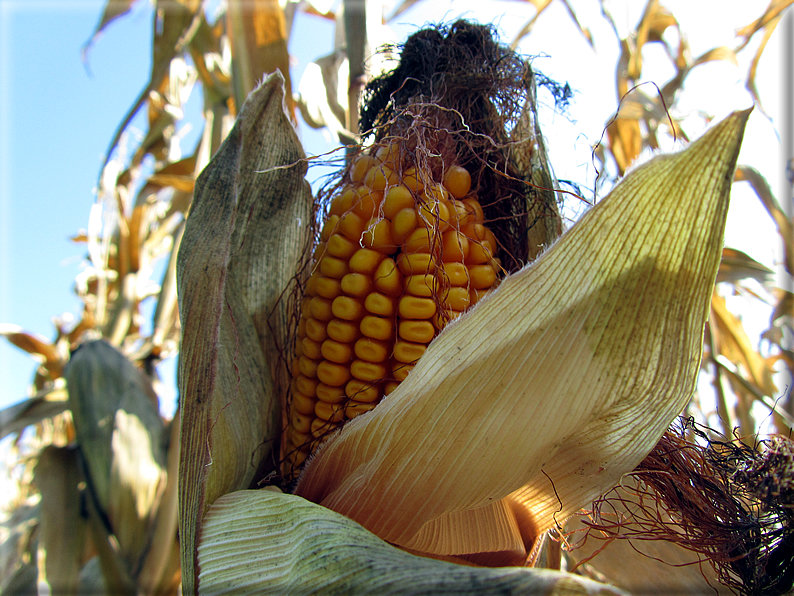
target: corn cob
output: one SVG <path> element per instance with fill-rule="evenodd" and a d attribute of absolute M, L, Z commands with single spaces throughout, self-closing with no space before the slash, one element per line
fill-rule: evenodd
<path fill-rule="evenodd" d="M 471 176 L 464 167 L 452 164 L 435 174 L 401 158 L 404 149 L 397 141 L 379 145 L 358 157 L 350 166 L 340 192 L 333 198 L 312 259 L 313 268 L 302 299 L 297 342 L 292 368 L 283 474 L 292 477 L 319 441 L 346 421 L 372 409 L 407 376 L 428 345 L 444 326 L 478 301 L 496 285 L 500 264 L 494 256 L 498 241 L 485 224 L 482 207 L 471 187 Z"/>

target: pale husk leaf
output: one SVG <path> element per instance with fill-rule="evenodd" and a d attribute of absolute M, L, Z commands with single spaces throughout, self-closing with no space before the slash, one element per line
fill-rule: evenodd
<path fill-rule="evenodd" d="M 279 432 L 283 381 L 278 378 L 289 313 L 288 288 L 306 246 L 311 215 L 311 191 L 304 177 L 306 169 L 303 152 L 283 107 L 283 78 L 277 73 L 267 78 L 246 100 L 237 123 L 199 179 L 178 256 L 177 273 L 180 314 L 183 333 L 179 383 L 182 402 L 182 416 L 179 502 L 180 538 L 185 594 L 193 591 L 195 540 L 205 509 L 220 495 L 248 487 L 255 476 L 261 477 L 274 468 L 273 446 Z"/>
<path fill-rule="evenodd" d="M 644 458 L 691 396 L 697 374 L 709 301 L 719 263 L 731 180 L 748 111 L 733 114 L 682 153 L 662 156 L 635 170 L 533 265 L 506 279 L 493 294 L 439 335 L 401 386 L 370 413 L 353 420 L 313 458 L 300 480 L 296 493 L 352 518 L 388 542 L 438 555 L 459 555 L 493 549 L 493 540 L 470 512 L 507 498 L 517 521 L 529 534 L 521 534 L 526 543 L 609 489 Z M 431 524 L 433 540 L 426 539 Z M 515 541 L 502 544 L 509 550 Z"/>
<path fill-rule="evenodd" d="M 587 579 L 556 571 L 519 568 L 478 568 L 417 557 L 389 545 L 347 518 L 295 496 L 262 490 L 237 492 L 220 497 L 210 509 L 204 521 L 199 549 L 201 595 L 226 594 L 324 594 L 440 594 L 471 595 L 522 594 L 557 596 L 580 594 L 595 595 L 622 594 L 618 590 Z"/>

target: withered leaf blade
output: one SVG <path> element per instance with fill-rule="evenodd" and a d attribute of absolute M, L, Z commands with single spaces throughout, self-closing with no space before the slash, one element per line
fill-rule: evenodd
<path fill-rule="evenodd" d="M 371 412 L 352 421 L 310 460 L 295 493 L 350 517 L 389 542 L 438 556 L 501 551 L 511 561 L 520 542 L 529 550 L 535 538 L 613 486 L 645 457 L 692 395 L 700 361 L 704 326 L 719 262 L 731 180 L 749 111 L 735 113 L 681 153 L 661 156 L 634 171 L 531 266 L 506 279 L 494 293 L 438 336 L 406 380 Z"/>
<path fill-rule="evenodd" d="M 149 544 L 149 533 L 157 512 L 165 471 L 166 456 L 163 438 L 164 427 L 157 409 L 157 400 L 149 380 L 126 358 L 108 343 L 99 340 L 84 344 L 76 350 L 65 370 L 70 407 L 74 421 L 76 436 L 88 469 L 88 483 L 101 514 L 106 517 L 116 538 L 130 574 L 134 575 Z"/>
<path fill-rule="evenodd" d="M 275 468 L 277 450 L 273 451 L 281 421 L 280 397 L 286 381 L 279 365 L 281 350 L 286 341 L 289 310 L 286 290 L 296 274 L 297 265 L 307 246 L 312 199 L 305 173 L 304 153 L 283 107 L 283 78 L 276 72 L 249 96 L 232 131 L 197 181 L 195 195 L 179 251 L 177 269 L 180 316 L 183 334 L 179 381 L 182 404 L 181 456 L 179 470 L 180 541 L 185 594 L 193 591 L 195 545 L 204 511 L 222 494 L 245 488 Z"/>
<path fill-rule="evenodd" d="M 306 594 L 340 595 L 351 594 L 434 594 L 477 595 L 544 594 L 548 596 L 599 595 L 618 595 L 624 592 L 585 578 L 551 570 L 520 568 L 487 569 L 432 560 L 406 553 L 386 543 L 347 518 L 297 497 L 267 490 L 235 492 L 218 499 L 205 518 L 199 550 L 201 593 L 206 596 L 214 594 L 287 594 L 299 596 Z"/>

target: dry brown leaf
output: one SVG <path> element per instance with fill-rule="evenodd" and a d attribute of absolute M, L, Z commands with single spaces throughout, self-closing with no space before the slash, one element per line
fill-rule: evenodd
<path fill-rule="evenodd" d="M 180 462 L 180 535 L 185 593 L 194 591 L 196 542 L 203 513 L 220 495 L 246 487 L 276 466 L 271 452 L 281 426 L 281 394 L 286 385 L 280 363 L 281 350 L 285 348 L 290 310 L 287 292 L 308 243 L 312 212 L 312 195 L 304 176 L 306 169 L 302 148 L 283 108 L 283 77 L 274 73 L 247 98 L 236 125 L 199 179 L 179 252 L 177 270 L 181 322 L 183 333 L 179 381 L 182 404 L 182 458 Z"/>
<path fill-rule="evenodd" d="M 17 433 L 30 426 L 61 413 L 67 409 L 67 395 L 61 382 L 56 388 L 44 390 L 28 400 L 10 406 L 0 411 L 0 439 L 12 433 Z"/>
<path fill-rule="evenodd" d="M 741 164 L 735 171 L 734 181 L 747 181 L 751 186 L 778 228 L 778 232 L 781 236 L 784 246 L 785 261 L 786 269 L 790 274 L 794 274 L 794 226 L 783 210 L 779 203 L 773 194 L 767 181 L 756 169 Z"/>
<path fill-rule="evenodd" d="M 232 48 L 233 91 L 236 105 L 241 106 L 248 95 L 265 75 L 279 71 L 285 80 L 286 97 L 285 99 L 290 116 L 294 118 L 294 102 L 292 98 L 289 64 L 289 55 L 287 47 L 288 36 L 285 17 L 278 0 L 229 0 L 226 13 L 227 29 Z"/>
<path fill-rule="evenodd" d="M 715 292 L 711 300 L 712 315 L 710 319 L 711 332 L 718 335 L 719 352 L 736 365 L 742 367 L 749 380 L 758 388 L 761 394 L 769 396 L 776 396 L 777 389 L 773 381 L 773 370 L 768 367 L 764 359 L 752 346 L 751 342 L 744 329 L 740 320 L 728 310 L 725 299 Z"/>
<path fill-rule="evenodd" d="M 774 272 L 760 263 L 756 261 L 744 252 L 730 248 L 723 248 L 722 257 L 717 277 L 717 282 L 736 282 L 743 279 L 754 279 L 762 284 L 769 282 Z"/>
<path fill-rule="evenodd" d="M 87 55 L 90 47 L 109 24 L 114 20 L 122 16 L 130 11 L 136 0 L 107 0 L 103 13 L 89 40 L 84 45 L 82 49 L 82 57 L 84 62 L 87 61 Z"/>
<path fill-rule="evenodd" d="M 61 377 L 63 368 L 64 360 L 60 355 L 57 347 L 42 337 L 24 330 L 16 325 L 0 324 L 0 335 L 6 338 L 11 344 L 33 356 L 36 360 L 44 365 L 53 380 Z"/>
<path fill-rule="evenodd" d="M 607 130 L 610 145 L 610 149 L 618 167 L 619 174 L 623 175 L 638 156 L 642 150 L 643 137 L 638 120 L 626 118 L 619 116 L 608 125 Z"/>
<path fill-rule="evenodd" d="M 729 185 L 749 110 L 733 114 L 680 154 L 660 156 L 635 170 L 531 266 L 508 278 L 487 298 L 437 337 L 405 381 L 373 410 L 349 422 L 314 455 L 301 476 L 295 493 L 356 520 L 385 541 L 432 555 L 466 555 L 486 552 L 489 564 L 515 561 L 521 543 L 525 549 L 541 534 L 609 488 L 645 457 L 690 398 L 695 385 L 709 300 L 718 267 L 730 189 Z"/>
<path fill-rule="evenodd" d="M 737 66 L 738 66 L 738 59 L 734 50 L 726 46 L 719 46 L 705 52 L 695 59 L 693 63 L 693 67 L 711 61 L 727 61 Z"/>

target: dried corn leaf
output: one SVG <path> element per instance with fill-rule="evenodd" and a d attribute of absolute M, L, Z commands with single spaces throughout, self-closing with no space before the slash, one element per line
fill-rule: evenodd
<path fill-rule="evenodd" d="M 725 299 L 714 292 L 711 302 L 712 316 L 710 323 L 712 334 L 717 334 L 717 341 L 719 353 L 725 356 L 732 363 L 743 368 L 749 379 L 760 391 L 763 395 L 772 396 L 776 395 L 777 390 L 773 381 L 773 371 L 760 354 L 754 349 L 750 340 L 746 333 L 740 320 L 728 310 Z"/>
<path fill-rule="evenodd" d="M 745 279 L 754 279 L 762 284 L 769 283 L 774 272 L 745 253 L 736 249 L 728 248 L 724 248 L 722 252 L 722 257 L 717 277 L 717 282 L 735 282 Z"/>
<path fill-rule="evenodd" d="M 41 391 L 35 396 L 23 402 L 12 405 L 0 411 L 0 439 L 12 433 L 16 433 L 31 425 L 37 424 L 43 420 L 61 413 L 67 409 L 67 396 L 61 379 L 58 387 Z"/>
<path fill-rule="evenodd" d="M 265 75 L 279 71 L 285 80 L 286 95 L 285 99 L 290 116 L 294 114 L 294 102 L 292 98 L 289 67 L 289 55 L 287 47 L 288 36 L 285 17 L 278 0 L 229 0 L 226 15 L 228 32 L 232 47 L 232 81 L 235 105 L 241 106 L 248 95 Z"/>
<path fill-rule="evenodd" d="M 79 486 L 83 479 L 80 471 L 77 450 L 73 447 L 59 447 L 49 446 L 41 452 L 34 471 L 34 482 L 41 495 L 41 506 L 38 551 L 39 586 L 46 585 L 52 593 L 76 593 L 87 528 L 82 513 L 81 497 Z"/>
<path fill-rule="evenodd" d="M 702 54 L 694 60 L 693 67 L 711 61 L 727 61 L 737 66 L 738 66 L 738 59 L 734 50 L 726 46 L 720 46 L 707 51 Z"/>
<path fill-rule="evenodd" d="M 742 165 L 738 167 L 735 173 L 734 181 L 747 181 L 751 186 L 769 214 L 775 223 L 784 245 L 785 263 L 786 269 L 790 274 L 794 274 L 794 226 L 783 210 L 779 203 L 773 194 L 769 185 L 765 178 L 754 168 Z"/>
<path fill-rule="evenodd" d="M 110 23 L 114 20 L 128 13 L 137 0 L 107 0 L 103 13 L 100 20 L 90 38 L 84 45 L 82 50 L 83 60 L 86 61 L 88 51 L 93 43 Z"/>
<path fill-rule="evenodd" d="M 163 444 L 163 424 L 159 416 L 156 397 L 147 378 L 114 348 L 104 341 L 94 341 L 82 345 L 73 355 L 65 371 L 69 396 L 69 405 L 73 415 L 77 439 L 87 466 L 89 485 L 98 508 L 98 515 L 107 520 L 109 528 L 118 540 L 119 551 L 124 558 L 129 572 L 133 575 L 139 571 L 142 558 L 150 544 L 150 531 L 157 512 L 164 483 L 166 454 Z"/>
<path fill-rule="evenodd" d="M 611 151 L 616 163 L 618 167 L 619 174 L 623 175 L 641 152 L 643 139 L 638 119 L 626 118 L 620 115 L 608 125 L 607 130 Z"/>
<path fill-rule="evenodd" d="M 488 562 L 515 561 L 518 543 L 528 550 L 538 536 L 609 488 L 644 458 L 692 395 L 701 357 L 704 322 L 719 262 L 732 173 L 749 110 L 733 114 L 682 153 L 658 157 L 633 172 L 531 266 L 506 279 L 492 295 L 439 335 L 405 381 L 371 412 L 352 420 L 313 457 L 300 479 L 295 493 L 350 517 L 389 542 L 439 556 L 489 552 Z"/>
<path fill-rule="evenodd" d="M 220 498 L 212 507 L 205 518 L 199 550 L 201 594 L 282 594 L 286 595 L 321 594 L 327 595 L 360 594 L 453 594 L 458 595 L 545 594 L 549 596 L 621 594 L 619 591 L 587 579 L 556 571 L 520 568 L 485 569 L 426 559 L 406 553 L 386 543 L 347 518 L 297 497 L 264 490 L 236 492 Z"/>
<path fill-rule="evenodd" d="M 245 102 L 236 126 L 197 181 L 195 196 L 179 251 L 177 271 L 181 323 L 183 332 L 179 381 L 182 404 L 182 458 L 180 462 L 180 534 L 185 592 L 193 590 L 195 546 L 203 513 L 219 496 L 245 487 L 275 467 L 272 449 L 280 427 L 280 397 L 286 385 L 276 374 L 283 370 L 279 360 L 286 341 L 289 307 L 286 292 L 308 243 L 312 203 L 310 187 L 304 179 L 306 168 L 298 139 L 283 108 L 283 79 L 279 73 L 270 76 Z"/>
<path fill-rule="evenodd" d="M 60 355 L 57 347 L 42 337 L 32 333 L 24 331 L 22 328 L 15 325 L 5 324 L 0 324 L 0 336 L 4 337 L 13 345 L 33 356 L 38 362 L 42 363 L 53 380 L 60 377 L 65 359 Z"/>

